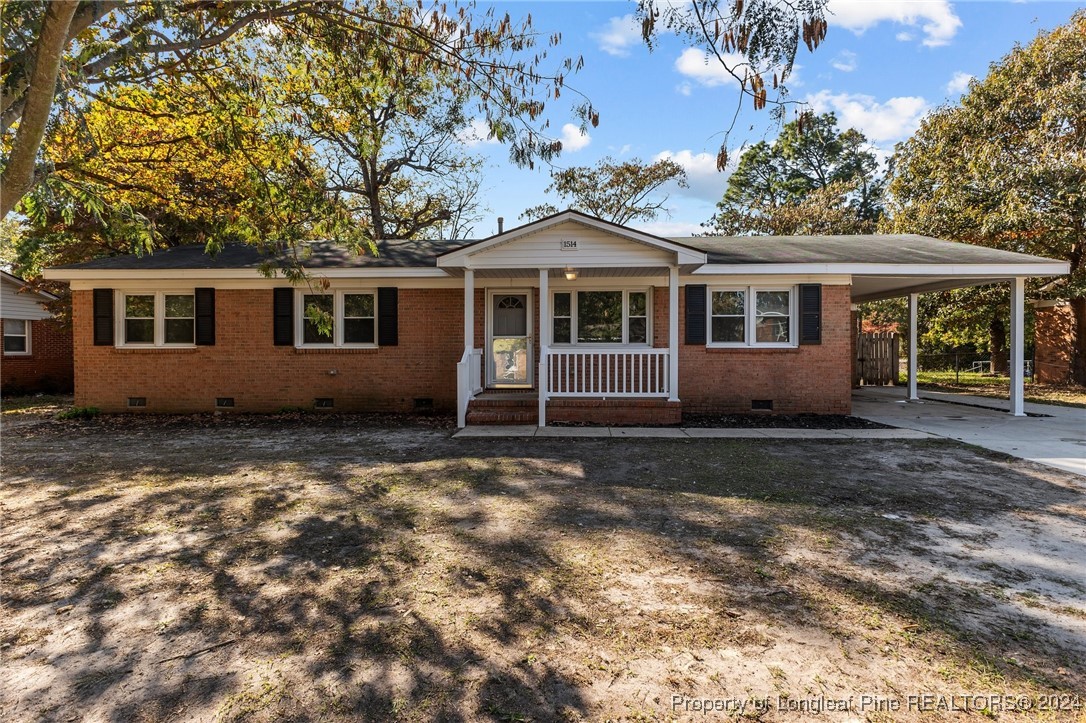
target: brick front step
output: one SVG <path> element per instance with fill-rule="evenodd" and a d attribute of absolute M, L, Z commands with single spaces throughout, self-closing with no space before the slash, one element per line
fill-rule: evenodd
<path fill-rule="evenodd" d="M 683 404 L 662 399 L 552 399 L 547 403 L 547 422 L 560 422 L 583 423 L 614 426 L 663 425 L 680 424 Z M 475 398 L 470 402 L 466 420 L 468 424 L 502 424 L 517 425 L 538 423 L 538 401 L 535 397 L 520 398 Z"/>

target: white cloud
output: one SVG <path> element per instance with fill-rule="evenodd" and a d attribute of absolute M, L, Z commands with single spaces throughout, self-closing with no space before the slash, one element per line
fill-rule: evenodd
<path fill-rule="evenodd" d="M 623 16 L 610 18 L 607 24 L 601 31 L 588 34 L 591 38 L 597 41 L 601 50 L 613 56 L 620 57 L 629 56 L 631 47 L 641 44 L 643 38 L 640 24 L 634 15 L 628 14 Z"/>
<path fill-rule="evenodd" d="M 715 57 L 709 57 L 705 53 L 694 48 L 686 48 L 675 61 L 675 69 L 681 74 L 704 86 L 712 87 L 730 83 L 738 83 L 735 79 Z M 744 76 L 749 67 L 745 58 L 740 53 L 729 53 L 723 55 L 724 60 L 740 78 Z"/>
<path fill-rule="evenodd" d="M 497 144 L 500 142 L 495 138 L 488 138 L 490 129 L 486 121 L 480 118 L 473 118 L 468 126 L 464 128 L 459 132 L 458 137 L 461 143 L 468 147 L 475 147 L 481 144 Z"/>
<path fill-rule="evenodd" d="M 654 221 L 638 224 L 633 224 L 634 228 L 644 232 L 663 237 L 686 237 L 707 231 L 699 224 L 690 222 L 678 221 Z"/>
<path fill-rule="evenodd" d="M 830 61 L 832 66 L 836 69 L 843 72 L 853 72 L 858 66 L 856 53 L 846 50 L 842 50 L 837 56 Z"/>
<path fill-rule="evenodd" d="M 563 150 L 571 152 L 576 152 L 588 146 L 591 141 L 591 136 L 586 132 L 582 132 L 579 127 L 571 123 L 567 123 L 562 126 L 561 139 Z"/>
<path fill-rule="evenodd" d="M 945 89 L 948 95 L 959 95 L 965 92 L 968 88 L 969 82 L 976 77 L 972 75 L 961 71 L 956 71 L 945 87 Z"/>
<path fill-rule="evenodd" d="M 909 42 L 913 40 L 914 36 L 908 32 L 903 31 L 899 32 L 895 35 L 895 39 L 901 42 Z"/>
<path fill-rule="evenodd" d="M 834 94 L 826 89 L 815 94 L 807 96 L 806 101 L 815 113 L 835 112 L 841 128 L 855 128 L 864 133 L 868 140 L 874 143 L 900 140 L 910 135 L 918 127 L 922 117 L 930 106 L 923 97 L 911 96 L 893 97 L 882 103 L 870 95 L 843 93 Z"/>
<path fill-rule="evenodd" d="M 687 174 L 688 188 L 675 190 L 679 194 L 714 202 L 719 201 L 727 185 L 728 173 L 737 160 L 736 153 L 729 154 L 729 167 L 724 173 L 716 170 L 716 154 L 698 153 L 686 149 L 675 152 L 669 150 L 661 151 L 652 160 L 671 160 L 684 168 Z"/>
<path fill-rule="evenodd" d="M 953 39 L 962 24 L 949 0 L 829 0 L 827 19 L 830 24 L 846 28 L 858 35 L 877 24 L 887 21 L 921 29 L 924 34 L 923 44 L 931 47 L 945 45 Z M 904 39 L 899 32 L 898 40 Z"/>
<path fill-rule="evenodd" d="M 692 86 L 690 82 L 684 81 L 676 87 L 676 92 L 684 96 L 690 96 L 692 93 Z"/>

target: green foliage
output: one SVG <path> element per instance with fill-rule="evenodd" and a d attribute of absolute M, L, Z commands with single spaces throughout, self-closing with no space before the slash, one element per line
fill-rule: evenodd
<path fill-rule="evenodd" d="M 878 163 L 863 134 L 854 129 L 839 130 L 833 113 L 818 115 L 806 114 L 787 124 L 773 143 L 759 142 L 744 152 L 713 217 L 705 225 L 715 233 L 725 235 L 766 234 L 772 235 L 865 233 L 873 231 L 882 213 L 883 181 L 879 174 Z"/>
<path fill-rule="evenodd" d="M 93 406 L 86 406 L 80 407 L 76 406 L 59 412 L 55 417 L 59 420 L 84 420 L 91 419 L 99 415 L 102 411 L 98 408 Z"/>
<path fill-rule="evenodd" d="M 687 187 L 686 171 L 674 161 L 666 159 L 647 164 L 636 158 L 621 163 L 610 157 L 604 157 L 594 166 L 576 166 L 565 169 L 551 171 L 551 183 L 546 189 L 546 193 L 556 193 L 569 207 L 617 224 L 626 224 L 636 220 L 647 221 L 655 218 L 664 210 L 668 197 L 658 195 L 661 189 L 671 183 Z M 559 208 L 552 204 L 543 204 L 524 210 L 520 217 L 534 220 L 558 213 Z"/>
<path fill-rule="evenodd" d="M 900 233 L 920 233 L 1011 251 L 1066 260 L 1071 265 L 1071 276 L 1055 280 L 1030 280 L 1028 294 L 1083 299 L 1086 287 L 1086 122 L 1086 11 L 1077 11 L 1068 25 L 1040 35 L 1027 46 L 1017 48 L 991 67 L 987 78 L 973 82 L 958 106 L 944 106 L 926 117 L 915 135 L 896 150 L 889 190 L 891 219 L 886 229 Z M 932 310 L 931 333 L 951 342 L 990 336 L 990 348 L 1002 349 L 999 337 L 1005 334 L 1008 302 L 1006 286 L 946 292 Z M 1086 332 L 1077 335 L 1086 346 Z"/>

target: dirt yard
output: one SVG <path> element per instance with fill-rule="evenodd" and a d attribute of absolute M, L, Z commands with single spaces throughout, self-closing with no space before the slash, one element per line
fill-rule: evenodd
<path fill-rule="evenodd" d="M 440 425 L 375 427 L 372 421 L 335 418 L 54 421 L 26 412 L 3 416 L 0 719 L 13 721 L 708 720 L 728 715 L 760 720 L 793 720 L 822 709 L 818 720 L 1083 719 L 1086 696 L 1086 479 L 948 443 L 876 441 L 634 440 L 608 439 L 452 440 Z"/>

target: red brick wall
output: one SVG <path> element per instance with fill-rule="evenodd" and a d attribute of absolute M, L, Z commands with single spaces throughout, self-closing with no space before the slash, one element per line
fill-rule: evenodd
<path fill-rule="evenodd" d="M 710 349 L 702 345 L 685 345 L 683 327 L 685 294 L 680 293 L 680 397 L 685 412 L 750 412 L 752 400 L 772 400 L 774 413 L 823 413 L 848 414 L 851 409 L 851 343 L 850 287 L 846 286 L 822 286 L 822 343 L 789 349 Z"/>
<path fill-rule="evenodd" d="M 128 397 L 147 397 L 147 411 L 172 412 L 213 411 L 216 397 L 235 397 L 235 411 L 274 411 L 288 405 L 311 408 L 315 397 L 333 397 L 336 410 L 411 411 L 414 398 L 432 398 L 438 410 L 453 411 L 456 398 L 456 365 L 462 353 L 462 289 L 399 290 L 399 346 L 369 350 L 300 350 L 272 345 L 272 291 L 268 290 L 218 290 L 216 299 L 217 331 L 216 346 L 181 350 L 131 350 L 92 346 L 91 291 L 73 293 L 73 312 L 76 346 L 76 404 L 97 406 L 106 411 L 125 411 Z M 680 293 L 680 397 L 687 412 L 749 412 L 752 399 L 772 399 L 775 412 L 849 413 L 852 358 L 848 286 L 824 286 L 823 291 L 823 343 L 791 349 L 715 349 L 683 344 L 684 294 Z M 658 286 L 654 291 L 654 347 L 668 346 L 668 290 Z M 485 348 L 485 294 L 481 288 L 475 295 L 476 345 Z M 538 354 L 538 313 L 533 313 L 535 346 Z M 537 291 L 533 296 L 533 310 L 539 309 Z"/>
<path fill-rule="evenodd" d="M 148 412 L 214 411 L 216 397 L 234 397 L 237 412 L 269 412 L 288 406 L 312 408 L 315 397 L 333 397 L 336 411 L 412 411 L 415 398 L 432 398 L 437 410 L 454 411 L 456 396 L 456 365 L 462 353 L 462 291 L 457 289 L 399 289 L 399 345 L 359 350 L 302 350 L 272 344 L 272 290 L 220 290 L 216 292 L 216 345 L 182 350 L 156 349 L 133 350 L 93 345 L 91 291 L 73 292 L 73 318 L 76 351 L 75 404 L 94 405 L 105 411 L 126 411 L 128 397 L 146 397 Z"/>
<path fill-rule="evenodd" d="M 30 322 L 30 355 L 3 355 L 0 365 L 0 391 L 4 394 L 17 394 L 33 392 L 71 392 L 73 381 L 73 348 L 71 328 L 50 319 Z"/>
<path fill-rule="evenodd" d="M 1075 351 L 1074 318 L 1072 306 L 1068 303 L 1052 306 L 1035 308 L 1035 380 L 1042 383 L 1067 384 L 1071 377 L 1072 362 Z"/>

